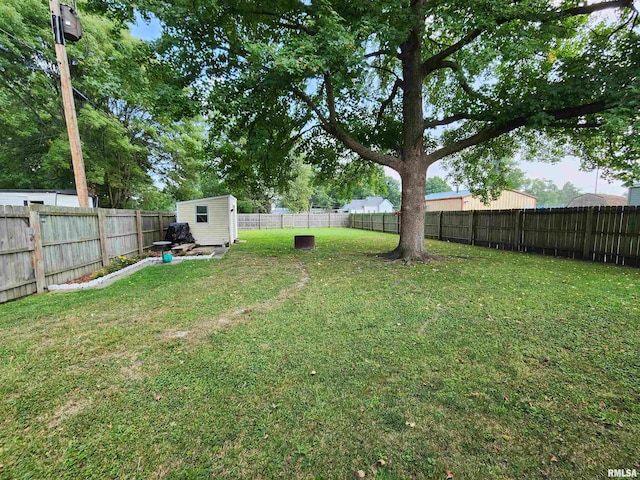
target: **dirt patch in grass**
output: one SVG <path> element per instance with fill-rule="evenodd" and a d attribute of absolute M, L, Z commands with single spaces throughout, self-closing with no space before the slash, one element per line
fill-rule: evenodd
<path fill-rule="evenodd" d="M 142 371 L 143 363 L 136 357 L 134 357 L 131 364 L 127 366 L 121 368 L 120 371 L 122 375 L 128 378 L 137 380 L 142 378 Z"/>
<path fill-rule="evenodd" d="M 302 262 L 297 262 L 295 266 L 299 271 L 299 277 L 295 284 L 280 291 L 274 298 L 257 303 L 252 305 L 234 309 L 224 313 L 220 316 L 212 319 L 206 319 L 193 326 L 192 330 L 167 330 L 161 334 L 161 338 L 165 340 L 171 340 L 181 338 L 185 338 L 192 342 L 207 335 L 216 329 L 224 328 L 247 321 L 252 313 L 258 313 L 263 314 L 278 308 L 281 304 L 301 291 L 310 282 L 310 276 L 306 268 Z"/>
<path fill-rule="evenodd" d="M 54 429 L 61 425 L 65 420 L 78 414 L 91 405 L 91 401 L 86 399 L 70 399 L 69 401 L 57 409 L 53 414 L 46 426 L 50 429 Z"/>

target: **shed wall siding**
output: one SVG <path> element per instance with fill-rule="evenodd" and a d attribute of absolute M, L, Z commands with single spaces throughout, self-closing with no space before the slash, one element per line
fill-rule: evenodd
<path fill-rule="evenodd" d="M 531 208 L 536 208 L 536 199 L 530 196 L 511 191 L 505 191 L 498 199 L 494 200 L 488 205 L 483 204 L 481 199 L 469 195 L 464 197 L 435 200 L 426 200 L 426 211 L 441 211 L 496 210 Z"/>
<path fill-rule="evenodd" d="M 464 199 L 469 201 L 469 203 L 465 205 L 465 210 L 502 210 L 511 209 L 534 208 L 536 207 L 536 200 L 535 198 L 512 191 L 504 191 L 498 199 L 491 201 L 489 205 L 484 205 L 480 198 L 468 197 Z"/>
<path fill-rule="evenodd" d="M 202 245 L 210 245 L 223 244 L 229 242 L 228 205 L 228 198 L 218 198 L 220 199 L 205 200 L 201 203 L 190 202 L 192 203 L 177 204 L 177 222 L 188 222 L 192 234 L 197 242 Z M 201 206 L 205 204 L 208 208 L 208 223 L 196 223 L 196 206 Z"/>
<path fill-rule="evenodd" d="M 426 211 L 458 211 L 462 209 L 461 206 L 463 204 L 463 200 L 469 199 L 471 197 L 467 197 L 463 198 L 454 198 L 438 200 L 430 200 L 426 201 Z"/>

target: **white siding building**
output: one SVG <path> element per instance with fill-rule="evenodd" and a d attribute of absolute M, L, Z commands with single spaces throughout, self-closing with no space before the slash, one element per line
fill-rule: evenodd
<path fill-rule="evenodd" d="M 342 207 L 341 211 L 351 213 L 390 213 L 394 211 L 393 205 L 388 200 L 381 197 L 367 197 L 365 200 L 361 199 L 353 200 Z"/>
<path fill-rule="evenodd" d="M 27 206 L 33 204 L 70 207 L 80 207 L 79 199 L 75 190 L 17 190 L 0 190 L 0 205 L 8 205 Z M 97 207 L 97 197 L 90 197 L 90 206 Z"/>
<path fill-rule="evenodd" d="M 234 243 L 238 238 L 237 199 L 231 195 L 213 197 L 189 201 L 177 202 L 177 222 L 189 223 L 190 231 L 198 244 L 203 245 L 224 245 Z"/>

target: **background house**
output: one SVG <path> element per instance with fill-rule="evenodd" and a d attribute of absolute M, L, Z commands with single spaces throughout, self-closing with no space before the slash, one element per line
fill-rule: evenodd
<path fill-rule="evenodd" d="M 601 206 L 624 206 L 628 205 L 628 201 L 626 197 L 622 196 L 603 194 L 588 193 L 586 194 L 580 195 L 571 200 L 567 207 Z"/>
<path fill-rule="evenodd" d="M 458 192 L 444 192 L 431 194 L 425 196 L 425 205 L 427 211 L 451 211 L 484 210 L 519 209 L 528 208 L 536 208 L 536 197 L 521 192 L 510 190 L 504 190 L 498 199 L 492 201 L 486 206 L 480 198 L 473 197 L 469 190 L 462 190 Z"/>
<path fill-rule="evenodd" d="M 0 190 L 0 205 L 8 205 L 27 206 L 33 204 L 70 207 L 81 207 L 76 190 L 27 190 L 15 189 L 13 190 Z M 90 196 L 89 199 L 91 207 L 98 207 L 98 200 L 97 196 Z"/>
<path fill-rule="evenodd" d="M 224 245 L 234 243 L 238 238 L 237 199 L 231 195 L 212 197 L 188 201 L 177 202 L 176 206 L 177 210 L 176 214 L 177 222 L 189 223 L 190 231 L 198 244 L 203 245 Z"/>
<path fill-rule="evenodd" d="M 372 196 L 365 199 L 356 199 L 347 204 L 342 207 L 341 211 L 351 213 L 389 213 L 394 211 L 392 203 L 381 197 Z"/>

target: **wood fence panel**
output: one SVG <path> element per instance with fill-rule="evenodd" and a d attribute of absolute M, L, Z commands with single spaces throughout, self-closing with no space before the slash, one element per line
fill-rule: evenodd
<path fill-rule="evenodd" d="M 442 213 L 442 225 L 441 229 L 442 233 L 442 239 L 459 243 L 469 243 L 469 219 L 470 213 L 465 211 L 446 211 Z"/>
<path fill-rule="evenodd" d="M 143 249 L 152 248 L 155 241 L 159 241 L 160 237 L 160 218 L 157 212 L 150 212 L 146 213 L 141 213 L 142 227 Z"/>
<path fill-rule="evenodd" d="M 424 234 L 425 238 L 438 239 L 440 235 L 440 231 L 441 213 L 437 211 L 429 211 L 425 213 L 425 219 Z"/>
<path fill-rule="evenodd" d="M 34 245 L 31 235 L 32 231 L 29 222 L 29 208 L 20 206 L 0 206 L 0 303 L 36 293 L 37 289 L 32 260 L 32 252 Z"/>
<path fill-rule="evenodd" d="M 121 255 L 135 255 L 138 251 L 138 241 L 135 211 L 112 210 L 106 211 L 106 225 L 107 235 L 108 255 L 111 258 Z"/>
<path fill-rule="evenodd" d="M 372 228 L 372 230 L 380 232 L 384 232 L 384 213 L 374 213 L 376 214 L 371 214 Z"/>
<path fill-rule="evenodd" d="M 45 285 L 64 283 L 92 272 L 102 267 L 102 255 L 100 247 L 99 223 L 96 209 L 86 208 L 60 207 L 43 207 L 39 206 L 35 209 L 39 214 L 42 244 L 45 281 Z"/>
<path fill-rule="evenodd" d="M 160 224 L 161 228 L 158 235 L 158 241 L 164 241 L 166 233 L 169 227 L 170 223 L 176 222 L 176 213 L 159 212 Z"/>
<path fill-rule="evenodd" d="M 130 255 L 138 252 L 138 232 L 136 228 L 137 211 L 80 208 L 32 205 L 31 207 L 13 206 L 0 206 L 0 303 L 32 294 L 38 291 L 44 291 L 48 285 L 62 283 L 88 274 L 108 263 L 108 258 L 120 255 Z M 175 214 L 163 212 L 140 212 L 142 236 L 146 247 L 163 237 L 163 230 L 171 221 L 175 221 Z"/>
<path fill-rule="evenodd" d="M 299 228 L 332 228 L 336 227 L 347 228 L 351 226 L 350 214 L 346 213 L 302 213 L 298 214 L 238 214 L 238 230 L 257 230 L 276 229 Z"/>
<path fill-rule="evenodd" d="M 621 259 L 623 264 L 639 267 L 640 265 L 640 207 L 636 206 L 624 211 L 625 219 L 622 235 Z"/>
<path fill-rule="evenodd" d="M 464 211 L 430 211 L 425 214 L 424 237 L 462 243 L 472 243 L 487 247 L 536 253 L 640 267 L 640 207 L 586 207 L 532 210 Z M 351 219 L 351 228 L 398 233 L 402 216 L 379 216 L 370 214 L 352 214 Z"/>

